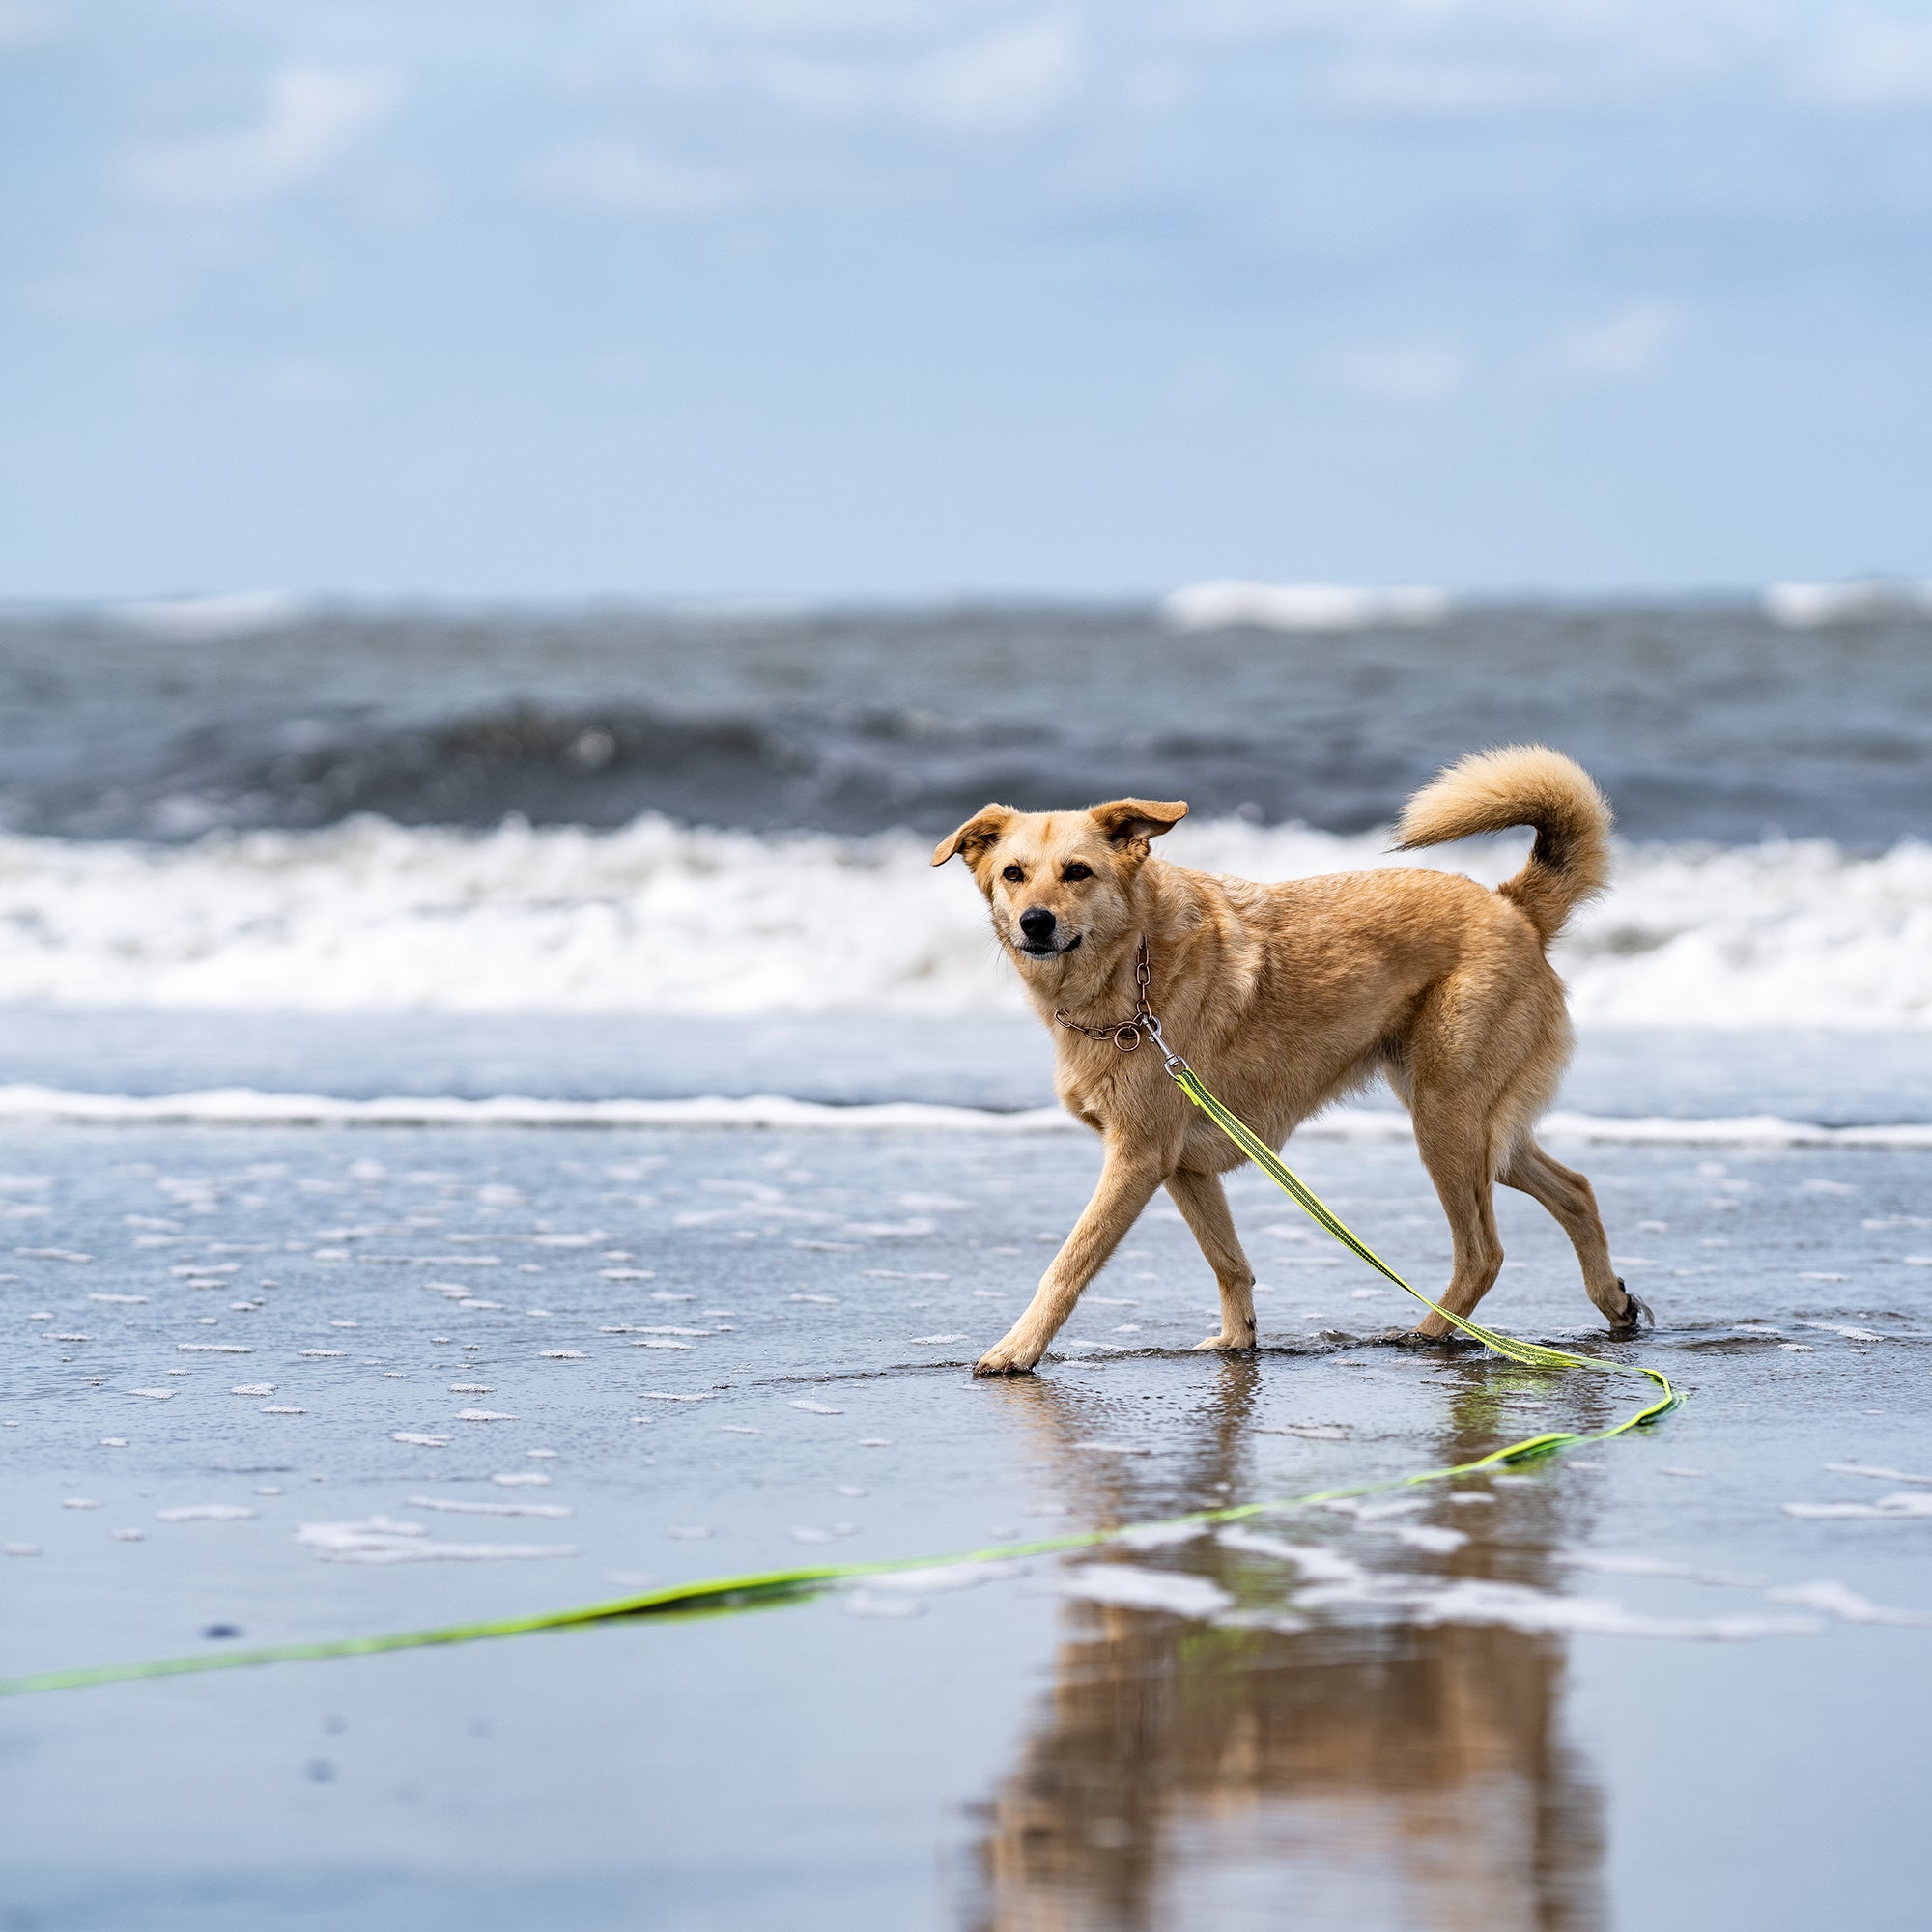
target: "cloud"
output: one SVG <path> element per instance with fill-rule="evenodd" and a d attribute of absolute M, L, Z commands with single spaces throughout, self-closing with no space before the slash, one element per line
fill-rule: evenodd
<path fill-rule="evenodd" d="M 1082 71 L 1082 40 L 1070 19 L 1050 14 L 912 50 L 900 45 L 847 48 L 835 56 L 787 46 L 756 51 L 731 76 L 738 89 L 764 95 L 773 104 L 821 120 L 867 120 L 956 133 L 996 132 L 1034 125 L 1056 111 L 1074 91 Z"/>
<path fill-rule="evenodd" d="M 1073 89 L 1080 70 L 1079 43 L 1070 21 L 1045 16 L 944 50 L 912 74 L 907 105 L 932 112 L 953 127 L 968 128 L 1004 127 L 1035 121 L 1051 112 Z"/>
<path fill-rule="evenodd" d="M 715 170 L 669 161 L 624 138 L 608 138 L 570 142 L 538 158 L 523 173 L 525 190 L 538 197 L 611 212 L 652 215 L 694 216 L 724 211 L 744 201 L 749 187 L 743 179 Z"/>
<path fill-rule="evenodd" d="M 1800 93 L 1822 103 L 1851 109 L 1889 109 L 1932 105 L 1932 21 L 1859 13 L 1835 19 L 1822 51 L 1803 76 Z"/>
<path fill-rule="evenodd" d="M 323 175 L 357 136 L 394 108 L 405 92 L 400 77 L 391 71 L 335 69 L 291 63 L 270 76 L 260 115 L 245 127 L 142 145 L 125 156 L 123 183 L 139 199 L 186 209 L 236 207 L 268 202 Z"/>
<path fill-rule="evenodd" d="M 68 29 L 69 22 L 63 12 L 50 5 L 36 4 L 36 0 L 0 0 L 0 48 L 36 45 L 61 38 Z"/>
<path fill-rule="evenodd" d="M 1437 404 L 1453 400 L 1468 387 L 1472 373 L 1469 356 L 1461 345 L 1447 339 L 1422 337 L 1348 347 L 1321 360 L 1314 373 L 1326 386 L 1378 402 L 1410 405 Z"/>
<path fill-rule="evenodd" d="M 1655 300 L 1633 300 L 1601 321 L 1565 331 L 1550 347 L 1548 359 L 1557 368 L 1573 375 L 1600 381 L 1632 382 L 1646 380 L 1659 373 L 1684 326 L 1681 313 L 1670 303 Z"/>
<path fill-rule="evenodd" d="M 786 12 L 777 24 L 789 31 L 665 43 L 655 59 L 604 74 L 572 73 L 571 96 L 596 104 L 606 126 L 550 146 L 521 170 L 519 184 L 526 196 L 616 213 L 693 220 L 750 208 L 885 205 L 934 194 L 944 183 L 977 184 L 984 151 L 1062 122 L 1084 75 L 1083 43 L 1074 21 L 1059 14 L 1037 14 L 976 33 L 959 33 L 956 22 L 923 18 L 891 35 L 809 33 Z"/>

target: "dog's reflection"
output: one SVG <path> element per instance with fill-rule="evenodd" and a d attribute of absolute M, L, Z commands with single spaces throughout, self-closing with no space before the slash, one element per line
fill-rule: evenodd
<path fill-rule="evenodd" d="M 1215 1627 L 1142 1611 L 1069 1602 L 1050 1690 L 1018 1763 L 985 1804 L 966 1922 L 980 1932 L 1134 1932 L 1226 1925 L 1426 1929 L 1430 1932 L 1581 1932 L 1603 1923 L 1601 1794 L 1562 1732 L 1563 1638 L 1488 1626 L 1393 1624 L 1340 1613 L 1298 1633 Z M 1094 1453 L 1110 1414 L 1094 1398 L 1042 1381 L 1002 1387 L 1079 1514 L 1096 1525 L 1149 1520 L 1245 1492 L 1258 1366 L 1237 1357 L 1223 1363 L 1179 1453 L 1150 1461 Z M 1540 1585 L 1550 1582 L 1558 1503 L 1549 1488 L 1513 1493 L 1506 1508 L 1433 1503 L 1428 1516 L 1469 1536 L 1452 1555 L 1404 1555 L 1400 1568 Z M 1452 1403 L 1440 1463 L 1480 1455 L 1497 1442 L 1493 1386 L 1479 1373 Z M 1203 1539 L 1173 1559 L 1233 1590 L 1241 1575 L 1242 1556 Z"/>

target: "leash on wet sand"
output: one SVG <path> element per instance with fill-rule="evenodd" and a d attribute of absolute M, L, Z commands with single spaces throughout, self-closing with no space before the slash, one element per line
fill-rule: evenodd
<path fill-rule="evenodd" d="M 1127 1052 L 1139 1046 L 1141 1031 L 1165 1057 L 1165 1069 L 1190 1102 L 1325 1231 L 1381 1275 L 1438 1314 L 1461 1332 L 1511 1361 L 1539 1370 L 1574 1369 L 1644 1378 L 1660 1392 L 1655 1400 L 1611 1427 L 1591 1433 L 1548 1432 L 1520 1440 L 1466 1463 L 1289 1498 L 1199 1511 L 1169 1519 L 944 1555 L 816 1566 L 694 1580 L 606 1602 L 526 1616 L 368 1636 L 319 1640 L 39 1673 L 0 1681 L 0 1697 L 296 1662 L 310 1662 L 472 1642 L 625 1620 L 725 1614 L 811 1597 L 839 1586 L 933 1571 L 1132 1543 L 1164 1532 L 1204 1530 L 1248 1519 L 1489 1472 L 1614 1437 L 1660 1419 L 1682 1400 L 1662 1370 L 1579 1354 L 1500 1333 L 1443 1308 L 1412 1286 L 1361 1241 L 1272 1151 L 1210 1093 L 1182 1057 L 1170 1051 L 1147 1004 L 1145 980 L 1132 1047 L 1125 1045 L 1126 1025 L 1094 1032 Z"/>

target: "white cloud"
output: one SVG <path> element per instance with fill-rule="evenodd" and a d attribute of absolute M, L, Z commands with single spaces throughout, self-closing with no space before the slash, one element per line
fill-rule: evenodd
<path fill-rule="evenodd" d="M 1453 400 L 1468 387 L 1472 374 L 1469 355 L 1461 345 L 1447 339 L 1420 337 L 1411 339 L 1350 346 L 1324 358 L 1316 366 L 1316 376 L 1327 386 L 1379 402 L 1412 405 L 1436 404 Z"/>
<path fill-rule="evenodd" d="M 147 144 L 127 155 L 122 171 L 125 185 L 142 200 L 181 207 L 234 207 L 269 201 L 324 174 L 358 135 L 391 110 L 402 98 L 403 86 L 395 72 L 379 69 L 350 70 L 291 63 L 270 76 L 260 115 L 244 127 Z"/>
<path fill-rule="evenodd" d="M 1670 303 L 1652 299 L 1631 301 L 1605 319 L 1568 330 L 1552 344 L 1548 357 L 1559 370 L 1599 381 L 1626 382 L 1642 381 L 1658 374 L 1684 327 L 1682 314 Z"/>
<path fill-rule="evenodd" d="M 538 158 L 524 172 L 524 187 L 535 196 L 617 213 L 657 215 L 690 216 L 721 212 L 745 200 L 748 186 L 741 179 L 716 171 L 668 160 L 622 137 L 569 143 Z"/>
<path fill-rule="evenodd" d="M 994 132 L 1034 125 L 1062 105 L 1074 91 L 1082 71 L 1081 39 L 1072 21 L 1061 15 L 1043 15 L 977 34 L 908 47 L 902 43 L 849 47 L 832 53 L 790 46 L 739 50 L 750 57 L 721 74 L 737 91 L 765 96 L 771 103 L 822 120 L 869 120 L 954 133 Z"/>
<path fill-rule="evenodd" d="M 988 128 L 1029 123 L 1050 112 L 1073 90 L 1080 69 L 1079 42 L 1070 21 L 1045 16 L 944 50 L 912 75 L 907 105 L 929 110 L 955 128 Z"/>
<path fill-rule="evenodd" d="M 1902 18 L 1862 12 L 1840 16 L 1832 23 L 1821 55 L 1801 78 L 1801 94 L 1827 104 L 1855 109 L 1903 108 L 1932 104 L 1932 21 L 1922 17 Z"/>
<path fill-rule="evenodd" d="M 0 0 L 0 47 L 36 45 L 60 38 L 67 30 L 69 22 L 64 13 L 51 5 L 36 4 L 36 0 Z"/>
<path fill-rule="evenodd" d="M 939 10 L 892 33 L 812 31 L 796 10 L 785 8 L 732 36 L 667 35 L 647 59 L 602 73 L 572 66 L 566 96 L 599 116 L 605 126 L 541 152 L 521 171 L 520 185 L 529 196 L 617 213 L 696 219 L 747 208 L 903 204 L 978 166 L 982 153 L 1064 121 L 1085 74 L 1083 41 L 1070 15 L 1040 13 L 970 33 Z"/>

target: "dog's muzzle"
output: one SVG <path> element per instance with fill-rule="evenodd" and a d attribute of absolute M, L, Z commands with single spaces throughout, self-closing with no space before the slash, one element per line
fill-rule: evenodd
<path fill-rule="evenodd" d="M 1076 934 L 1070 939 L 1062 939 L 1056 915 L 1044 907 L 1032 907 L 1020 914 L 1017 923 L 1021 937 L 1017 949 L 1028 956 L 1039 959 L 1050 958 L 1074 950 L 1080 943 L 1081 935 Z"/>

